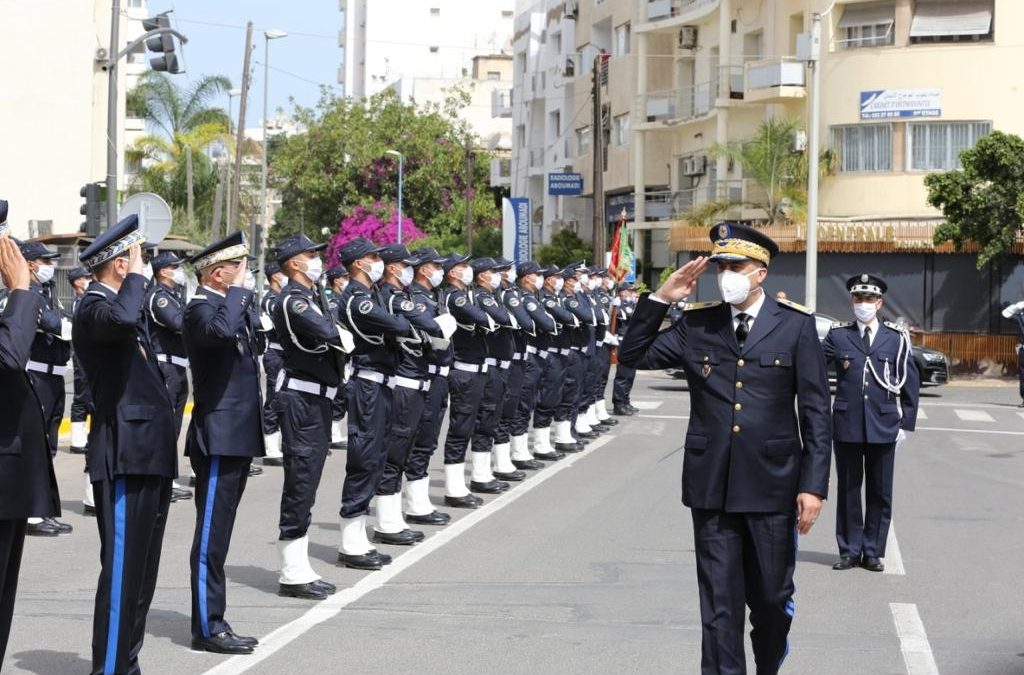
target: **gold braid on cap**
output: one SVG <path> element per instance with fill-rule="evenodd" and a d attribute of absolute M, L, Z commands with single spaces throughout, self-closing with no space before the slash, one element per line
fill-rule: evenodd
<path fill-rule="evenodd" d="M 750 241 L 736 238 L 720 239 L 715 242 L 715 249 L 712 255 L 737 255 L 756 260 L 768 265 L 771 257 L 768 249 L 760 245 Z"/>
<path fill-rule="evenodd" d="M 198 270 L 220 263 L 242 258 L 248 255 L 248 247 L 243 244 L 238 244 L 214 252 L 197 260 L 193 263 L 193 267 Z"/>

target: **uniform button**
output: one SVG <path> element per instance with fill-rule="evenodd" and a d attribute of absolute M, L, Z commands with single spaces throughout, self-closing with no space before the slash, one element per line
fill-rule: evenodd
<path fill-rule="evenodd" d="M 737 366 L 742 367 L 745 365 L 745 360 L 743 359 L 739 359 L 737 363 Z"/>
<path fill-rule="evenodd" d="M 706 355 L 703 357 L 703 361 L 705 362 L 709 362 L 709 357 L 710 356 Z"/>
<path fill-rule="evenodd" d="M 743 384 L 741 381 L 737 381 L 734 386 L 738 389 L 742 389 L 743 388 Z"/>
<path fill-rule="evenodd" d="M 868 399 L 869 397 L 866 393 L 864 396 L 864 399 Z"/>
<path fill-rule="evenodd" d="M 781 363 L 779 359 L 775 359 L 774 361 L 774 365 L 778 366 Z"/>
<path fill-rule="evenodd" d="M 739 425 L 734 425 L 732 429 L 733 433 L 739 433 L 741 429 Z"/>
<path fill-rule="evenodd" d="M 738 403 L 736 403 L 734 407 L 736 411 L 741 411 L 742 409 L 742 404 Z"/>

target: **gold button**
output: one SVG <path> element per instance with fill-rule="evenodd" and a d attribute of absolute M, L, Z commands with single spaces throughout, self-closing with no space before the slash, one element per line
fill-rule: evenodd
<path fill-rule="evenodd" d="M 738 389 L 742 389 L 743 387 L 743 383 L 739 381 L 737 381 L 735 385 L 736 388 Z"/>
<path fill-rule="evenodd" d="M 741 429 L 739 425 L 734 425 L 732 429 L 733 433 L 739 433 Z"/>
<path fill-rule="evenodd" d="M 742 367 L 746 364 L 745 363 L 744 359 L 739 359 L 737 363 L 738 367 Z"/>
<path fill-rule="evenodd" d="M 738 403 L 736 403 L 734 407 L 736 411 L 741 411 L 742 409 L 742 404 Z"/>
<path fill-rule="evenodd" d="M 778 366 L 781 363 L 779 359 L 775 359 L 774 361 L 774 365 Z"/>

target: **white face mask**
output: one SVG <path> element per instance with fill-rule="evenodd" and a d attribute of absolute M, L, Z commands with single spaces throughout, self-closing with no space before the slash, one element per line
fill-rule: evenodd
<path fill-rule="evenodd" d="M 323 261 L 319 258 L 315 258 L 306 261 L 306 268 L 304 273 L 313 284 L 317 283 L 323 272 Z"/>
<path fill-rule="evenodd" d="M 413 267 L 405 267 L 401 272 L 399 276 L 399 281 L 403 288 L 409 286 L 412 282 L 414 278 L 415 273 Z"/>
<path fill-rule="evenodd" d="M 243 283 L 244 288 L 251 291 L 255 289 L 256 285 L 256 280 L 251 270 L 247 270 L 245 276 Z"/>
<path fill-rule="evenodd" d="M 589 276 L 585 274 L 579 278 L 578 283 L 584 287 L 589 287 Z"/>
<path fill-rule="evenodd" d="M 876 316 L 878 307 L 877 309 L 876 303 L 871 302 L 867 303 L 856 303 L 854 306 L 854 312 L 857 320 L 864 324 L 868 324 L 872 323 Z"/>
<path fill-rule="evenodd" d="M 590 282 L 589 286 L 591 291 L 596 290 L 599 284 L 599 280 L 597 279 L 591 279 Z"/>
<path fill-rule="evenodd" d="M 435 269 L 429 276 L 429 281 L 432 287 L 432 288 L 436 288 L 442 283 L 443 279 L 443 271 L 439 269 Z"/>
<path fill-rule="evenodd" d="M 555 282 L 555 291 L 556 293 L 561 292 L 564 286 L 564 279 L 562 278 L 557 278 Z"/>
<path fill-rule="evenodd" d="M 491 272 L 489 276 L 489 283 L 493 290 L 499 288 L 502 280 L 502 275 L 497 272 Z"/>
<path fill-rule="evenodd" d="M 172 276 L 172 280 L 175 284 L 179 285 L 185 285 L 187 281 L 185 272 L 180 268 L 176 268 L 178 269 L 173 270 Z"/>
<path fill-rule="evenodd" d="M 614 285 L 614 280 L 613 280 L 609 278 L 605 280 L 604 285 L 605 289 L 610 291 L 613 289 Z"/>
<path fill-rule="evenodd" d="M 755 274 L 759 271 L 756 269 L 748 273 L 744 274 L 729 270 L 718 273 L 718 282 L 721 294 L 725 302 L 729 304 L 738 304 L 744 302 L 749 296 L 751 290 L 749 280 L 750 276 Z"/>
<path fill-rule="evenodd" d="M 143 267 L 142 271 L 142 275 L 148 280 L 152 279 L 154 274 L 152 266 L 150 263 L 146 263 Z"/>
<path fill-rule="evenodd" d="M 48 265 L 40 265 L 37 269 L 35 273 L 38 282 L 42 285 L 47 283 L 53 279 L 55 272 L 55 267 L 52 265 L 46 264 Z"/>
<path fill-rule="evenodd" d="M 458 272 L 458 278 L 463 284 L 468 285 L 473 282 L 473 274 L 471 269 L 467 268 L 464 268 Z"/>
<path fill-rule="evenodd" d="M 536 291 L 538 291 L 542 288 L 544 279 L 539 274 L 535 279 L 533 284 Z"/>
<path fill-rule="evenodd" d="M 514 266 L 505 272 L 505 279 L 509 284 L 514 284 L 516 280 L 516 270 Z"/>
<path fill-rule="evenodd" d="M 369 269 L 363 268 L 370 280 L 371 284 L 375 284 L 383 277 L 385 269 L 385 264 L 379 260 L 371 263 Z"/>

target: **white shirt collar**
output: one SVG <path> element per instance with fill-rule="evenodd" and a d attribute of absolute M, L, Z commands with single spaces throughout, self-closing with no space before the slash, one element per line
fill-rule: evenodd
<path fill-rule="evenodd" d="M 215 290 L 207 286 L 204 285 L 200 287 L 206 291 L 210 292 L 220 296 L 221 297 L 226 298 L 226 294 Z"/>
<path fill-rule="evenodd" d="M 98 281 L 95 282 L 106 288 L 116 295 L 118 294 L 118 290 L 117 290 L 113 288 L 109 285 L 101 281 L 96 280 Z"/>
<path fill-rule="evenodd" d="M 866 328 L 870 326 L 872 338 L 878 334 L 879 322 L 876 316 L 871 323 L 867 324 L 862 323 L 858 319 L 857 324 L 860 336 L 863 337 Z"/>
<path fill-rule="evenodd" d="M 758 299 L 749 307 L 745 310 L 741 310 L 732 305 L 730 307 L 732 318 L 735 320 L 740 313 L 745 313 L 750 317 L 750 321 L 755 320 L 763 306 L 765 301 L 765 292 L 761 289 Z"/>

